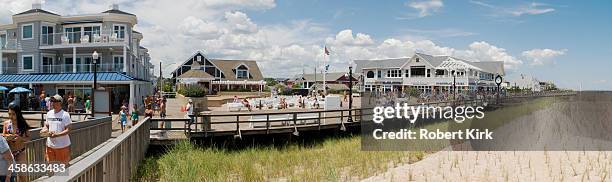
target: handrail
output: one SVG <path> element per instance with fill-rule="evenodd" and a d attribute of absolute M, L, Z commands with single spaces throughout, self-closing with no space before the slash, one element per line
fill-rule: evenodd
<path fill-rule="evenodd" d="M 150 117 L 146 119 L 116 138 L 112 139 L 97 150 L 68 168 L 68 175 L 64 176 L 52 176 L 44 180 L 53 181 L 129 181 L 132 175 L 136 173 L 140 161 L 144 159 L 149 142 L 150 133 L 149 126 Z"/>
<path fill-rule="evenodd" d="M 71 140 L 70 152 L 73 159 L 89 151 L 110 138 L 112 130 L 112 122 L 111 117 L 107 116 L 106 117 L 98 118 L 82 122 L 78 122 L 72 123 L 72 129 L 69 135 Z M 38 128 L 30 130 L 31 140 L 26 143 L 26 149 L 25 153 L 27 162 L 41 162 L 45 161 L 46 137 L 41 137 L 39 134 L 41 128 Z M 41 176 L 27 176 L 32 180 Z"/>

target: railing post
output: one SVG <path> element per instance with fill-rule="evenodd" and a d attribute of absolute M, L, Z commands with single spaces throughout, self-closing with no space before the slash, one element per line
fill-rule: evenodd
<path fill-rule="evenodd" d="M 269 120 L 269 114 L 266 114 L 266 134 L 269 134 L 269 129 L 270 125 Z"/>
<path fill-rule="evenodd" d="M 239 120 L 239 115 L 236 115 L 236 125 L 237 129 L 236 130 L 237 134 L 239 134 L 240 127 Z"/>
<path fill-rule="evenodd" d="M 316 112 L 318 113 L 318 120 L 317 118 L 318 122 L 318 130 L 321 130 L 321 112 L 320 111 Z"/>
<path fill-rule="evenodd" d="M 44 127 L 45 118 L 44 115 L 45 115 L 44 111 L 41 111 L 41 120 L 40 124 L 41 128 Z"/>

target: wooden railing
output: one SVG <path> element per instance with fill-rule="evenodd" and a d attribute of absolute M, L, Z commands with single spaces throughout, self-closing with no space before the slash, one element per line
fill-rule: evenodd
<path fill-rule="evenodd" d="M 87 152 L 102 143 L 110 139 L 112 130 L 112 122 L 111 117 L 107 116 L 107 117 L 98 118 L 81 122 L 72 123 L 71 131 L 69 135 L 71 142 L 70 148 L 71 160 Z M 25 153 L 27 161 L 38 163 L 46 161 L 45 156 L 47 138 L 39 135 L 41 128 L 40 128 L 30 130 L 31 136 L 31 140 L 26 143 L 26 148 Z M 37 178 L 41 176 L 33 176 L 29 175 L 30 180 Z"/>
<path fill-rule="evenodd" d="M 54 176 L 44 179 L 46 181 L 130 181 L 131 176 L 136 173 L 139 163 L 144 159 L 149 142 L 150 133 L 149 126 L 150 118 L 145 118 L 145 120 L 139 123 L 116 138 L 110 140 L 98 149 L 74 164 L 68 168 L 68 174 L 64 176 Z"/>

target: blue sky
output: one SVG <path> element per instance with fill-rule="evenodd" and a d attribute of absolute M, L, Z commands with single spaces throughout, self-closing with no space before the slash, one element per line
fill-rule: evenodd
<path fill-rule="evenodd" d="M 476 0 L 459 1 L 439 0 L 370 1 L 360 0 L 353 1 L 343 0 L 326 1 L 316 0 L 284 1 L 266 0 L 183 0 L 179 1 L 157 0 L 114 0 L 103 3 L 93 0 L 44 0 L 42 8 L 63 15 L 103 12 L 113 3 L 119 4 L 121 10 L 136 14 L 139 21 L 135 28 L 144 34 L 143 45 L 149 49 L 155 66 L 162 60 L 165 76 L 196 51 L 202 51 L 211 58 L 244 59 L 257 60 L 266 77 L 290 77 L 303 71 L 312 72 L 315 67 L 321 67 L 323 59 L 328 59 L 333 71 L 345 71 L 353 59 L 371 59 L 412 56 L 416 51 L 437 55 L 444 54 L 476 61 L 504 61 L 508 80 L 516 78 L 521 74 L 530 74 L 542 80 L 551 80 L 561 87 L 578 89 L 580 81 L 584 89 L 612 90 L 612 77 L 607 74 L 612 65 L 608 53 L 612 53 L 612 26 L 610 22 L 612 1 L 498 1 Z M 29 9 L 33 0 L 0 0 L 0 23 L 10 23 L 10 15 Z M 332 57 L 323 57 L 323 46 L 332 49 Z"/>
<path fill-rule="evenodd" d="M 308 19 L 326 26 L 333 30 L 351 29 L 355 32 L 364 32 L 378 39 L 408 36 L 419 36 L 432 40 L 438 45 L 456 48 L 463 48 L 475 41 L 485 41 L 507 50 L 508 53 L 524 61 L 519 70 L 511 71 L 511 78 L 521 73 L 532 74 L 544 80 L 553 80 L 563 87 L 576 87 L 581 80 L 585 89 L 611 89 L 610 79 L 612 75 L 606 74 L 612 66 L 608 53 L 612 53 L 612 35 L 612 26 L 610 22 L 612 1 L 503 1 L 443 1 L 443 7 L 425 17 L 414 16 L 420 11 L 406 5 L 412 1 L 387 1 L 383 3 L 371 1 L 278 1 L 277 7 L 263 12 L 255 12 L 250 15 L 254 22 L 269 23 L 281 23 L 289 20 Z M 544 48 L 558 50 L 567 49 L 566 54 L 552 58 L 554 63 L 536 66 L 528 65 L 529 59 L 521 56 L 523 51 Z M 555 9 L 547 13 L 518 15 L 512 13 L 506 14 L 499 12 L 505 9 L 510 11 L 526 7 L 533 3 L 541 3 L 539 9 Z"/>

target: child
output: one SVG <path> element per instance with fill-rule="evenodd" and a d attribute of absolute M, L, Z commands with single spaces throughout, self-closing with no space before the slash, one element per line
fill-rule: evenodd
<path fill-rule="evenodd" d="M 138 118 L 137 106 L 136 103 L 133 107 L 131 114 L 132 126 L 135 126 L 138 122 L 139 119 Z"/>
<path fill-rule="evenodd" d="M 120 124 L 122 132 L 123 133 L 125 129 L 125 127 L 127 123 L 127 108 L 122 106 L 120 111 L 119 114 L 118 119 L 120 120 Z"/>

